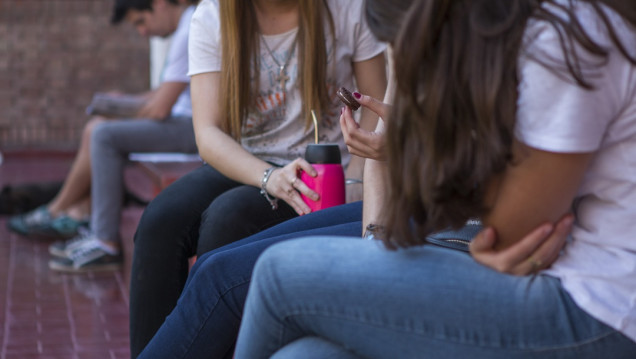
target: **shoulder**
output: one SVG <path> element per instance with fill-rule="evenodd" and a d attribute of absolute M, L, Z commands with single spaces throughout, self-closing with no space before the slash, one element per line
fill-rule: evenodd
<path fill-rule="evenodd" d="M 219 6 L 217 0 L 202 0 L 196 8 L 192 17 L 192 22 L 205 23 L 218 23 L 219 17 Z"/>
<path fill-rule="evenodd" d="M 629 22 L 611 7 L 603 4 L 595 5 L 586 1 L 574 0 L 557 0 L 553 3 L 547 2 L 542 5 L 542 10 L 566 23 L 580 25 L 586 35 L 598 45 L 610 51 L 617 48 L 610 30 L 609 26 L 622 44 L 628 44 L 636 42 L 636 27 Z M 524 39 L 525 45 L 530 51 L 541 49 L 551 52 L 561 50 L 560 42 L 566 33 L 562 26 L 544 19 L 531 18 L 528 22 Z M 595 57 L 590 54 L 585 54 L 585 51 L 580 51 L 580 55 Z M 632 55 L 636 55 L 636 51 L 632 48 Z M 582 50 L 578 44 L 578 48 Z"/>
<path fill-rule="evenodd" d="M 218 4 L 218 0 L 203 0 L 198 5 L 192 16 L 190 27 L 190 37 L 206 42 L 211 38 L 216 38 L 220 31 L 220 20 Z"/>
<path fill-rule="evenodd" d="M 364 20 L 364 0 L 328 0 L 327 3 L 332 16 L 336 25 L 341 24 L 358 24 Z"/>

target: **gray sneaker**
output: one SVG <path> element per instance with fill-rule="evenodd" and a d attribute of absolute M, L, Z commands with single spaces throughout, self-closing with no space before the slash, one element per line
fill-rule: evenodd
<path fill-rule="evenodd" d="M 60 258 L 66 258 L 68 259 L 72 251 L 80 247 L 86 243 L 96 239 L 88 229 L 80 228 L 79 231 L 79 235 L 69 240 L 65 240 L 57 241 L 50 245 L 49 246 L 49 252 L 52 256 Z"/>
<path fill-rule="evenodd" d="M 49 262 L 49 269 L 57 271 L 71 273 L 81 273 L 93 271 L 111 271 L 118 270 L 122 267 L 123 259 L 121 252 L 117 253 L 110 253 L 101 242 L 93 236 L 89 234 L 89 239 L 85 239 L 83 243 L 75 245 L 75 248 L 71 250 L 65 250 L 68 254 L 67 258 L 54 257 Z"/>

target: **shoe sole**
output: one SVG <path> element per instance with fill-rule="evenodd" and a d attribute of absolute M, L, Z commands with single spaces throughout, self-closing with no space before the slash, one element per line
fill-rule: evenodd
<path fill-rule="evenodd" d="M 54 257 L 59 258 L 67 259 L 68 257 L 67 253 L 63 250 L 59 250 L 54 248 L 49 247 L 49 254 Z"/>
<path fill-rule="evenodd" d="M 122 269 L 122 264 L 118 264 L 114 263 L 112 264 L 104 265 L 97 267 L 83 267 L 77 268 L 65 266 L 55 262 L 49 262 L 49 268 L 52 270 L 65 273 L 78 273 L 99 272 L 116 271 Z"/>

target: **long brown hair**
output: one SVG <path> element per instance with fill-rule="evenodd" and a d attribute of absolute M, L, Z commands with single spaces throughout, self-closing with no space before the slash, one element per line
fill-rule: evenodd
<path fill-rule="evenodd" d="M 255 94 L 258 88 L 258 76 L 254 76 L 256 82 L 253 89 L 250 85 L 251 69 L 259 69 L 258 58 L 260 47 L 260 36 L 254 6 L 251 0 L 219 0 L 221 24 L 222 50 L 222 64 L 221 75 L 222 97 L 221 102 L 224 119 L 223 129 L 235 139 L 240 140 L 242 127 L 250 107 L 254 104 Z M 322 118 L 322 113 L 328 108 L 329 98 L 327 86 L 328 63 L 327 37 L 325 27 L 330 31 L 332 45 L 335 49 L 335 28 L 332 15 L 325 0 L 300 0 L 299 5 L 298 55 L 299 82 L 303 112 L 307 126 L 311 123 L 311 110 L 314 109 L 318 118 Z"/>
<path fill-rule="evenodd" d="M 580 87 L 592 88 L 585 78 L 573 44 L 577 44 L 590 53 L 606 59 L 608 52 L 591 39 L 570 8 L 552 0 L 417 0 L 409 13 L 395 46 L 395 67 L 397 83 L 394 105 L 387 128 L 387 149 L 389 169 L 389 203 L 385 244 L 390 248 L 421 244 L 424 237 L 434 231 L 450 227 L 459 228 L 471 217 L 482 217 L 488 210 L 484 203 L 487 186 L 497 174 L 501 174 L 512 161 L 511 150 L 517 105 L 519 79 L 518 59 L 523 46 L 526 23 L 531 17 L 547 21 L 557 30 L 565 56 L 567 70 Z M 590 1 L 605 24 L 611 37 L 623 54 L 636 64 L 636 60 L 620 43 L 612 25 L 601 7 L 602 3 L 620 11 L 624 17 L 636 25 L 636 3 L 616 0 Z M 569 16 L 558 16 L 542 5 L 546 1 Z"/>

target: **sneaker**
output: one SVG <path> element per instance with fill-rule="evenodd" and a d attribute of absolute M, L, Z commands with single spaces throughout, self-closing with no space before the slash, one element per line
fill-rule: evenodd
<path fill-rule="evenodd" d="M 28 235 L 34 231 L 43 231 L 49 227 L 52 217 L 46 206 L 42 206 L 24 214 L 10 217 L 7 223 L 7 226 L 9 230 L 22 235 Z"/>
<path fill-rule="evenodd" d="M 93 236 L 91 240 L 85 240 L 84 243 L 69 251 L 68 258 L 54 258 L 49 261 L 49 268 L 56 271 L 72 273 L 82 273 L 92 271 L 108 271 L 119 270 L 124 262 L 121 253 L 113 253 L 98 239 Z"/>
<path fill-rule="evenodd" d="M 54 218 L 45 206 L 42 206 L 28 213 L 11 217 L 7 223 L 7 226 L 9 230 L 24 236 L 34 236 L 55 237 L 70 238 L 78 234 L 79 228 L 88 226 L 88 221 L 84 220 L 76 220 L 64 215 Z"/>
<path fill-rule="evenodd" d="M 91 241 L 95 239 L 91 232 L 86 228 L 79 228 L 78 231 L 79 232 L 77 236 L 69 240 L 65 240 L 57 241 L 50 245 L 49 246 L 49 253 L 53 256 L 59 258 L 64 258 L 69 259 L 71 254 L 74 250 Z"/>

